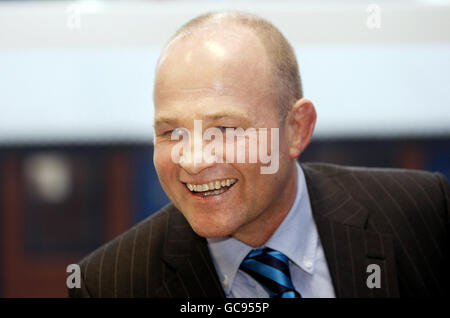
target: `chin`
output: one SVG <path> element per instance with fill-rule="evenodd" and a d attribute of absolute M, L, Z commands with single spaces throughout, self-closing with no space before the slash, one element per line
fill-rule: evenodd
<path fill-rule="evenodd" d="M 190 224 L 195 233 L 200 236 L 206 238 L 214 238 L 227 236 L 232 234 L 234 229 L 232 229 L 228 227 L 220 226 L 217 227 L 209 225 Z"/>

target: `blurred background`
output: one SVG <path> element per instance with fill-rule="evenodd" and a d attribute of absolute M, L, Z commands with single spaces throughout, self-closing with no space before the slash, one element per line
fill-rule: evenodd
<path fill-rule="evenodd" d="M 320 161 L 351 165 L 410 168 L 441 172 L 450 177 L 450 2 L 433 0 L 412 1 L 388 0 L 291 1 L 285 0 L 209 1 L 36 1 L 0 0 L 0 297 L 66 297 L 66 267 L 166 204 L 168 200 L 160 187 L 153 164 L 152 127 L 153 114 L 152 89 L 156 60 L 164 44 L 178 27 L 197 15 L 211 10 L 236 9 L 258 14 L 274 23 L 294 46 L 297 53 L 306 96 L 315 103 L 318 113 L 318 122 L 312 143 L 301 157 L 300 161 Z"/>

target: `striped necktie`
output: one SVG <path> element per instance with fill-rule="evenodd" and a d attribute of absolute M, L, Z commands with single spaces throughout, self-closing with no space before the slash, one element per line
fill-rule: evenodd
<path fill-rule="evenodd" d="M 285 255 L 278 251 L 266 247 L 262 249 L 255 249 L 250 252 L 240 265 L 240 269 L 248 274 L 256 280 L 269 294 L 271 298 L 300 298 L 302 297 L 295 289 L 292 283 L 289 270 L 289 260 Z"/>

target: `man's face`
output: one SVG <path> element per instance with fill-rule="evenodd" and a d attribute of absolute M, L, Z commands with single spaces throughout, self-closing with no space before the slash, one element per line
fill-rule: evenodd
<path fill-rule="evenodd" d="M 184 215 L 196 233 L 205 237 L 218 237 L 235 234 L 243 230 L 254 231 L 252 225 L 256 222 L 263 226 L 267 216 L 281 209 L 287 209 L 284 192 L 288 183 L 292 178 L 292 160 L 288 154 L 288 144 L 285 127 L 279 128 L 279 170 L 273 174 L 261 174 L 259 158 L 257 163 L 249 163 L 247 158 L 246 163 L 226 163 L 223 156 L 224 163 L 193 163 L 185 162 L 177 163 L 172 160 L 172 148 L 179 142 L 171 139 L 171 134 L 174 129 L 181 127 L 188 129 L 193 137 L 194 120 L 202 120 L 203 131 L 214 126 L 220 129 L 228 127 L 247 129 L 272 128 L 279 127 L 279 118 L 273 103 L 274 97 L 270 94 L 271 76 L 263 47 L 253 34 L 241 30 L 237 32 L 230 31 L 216 36 L 206 35 L 178 41 L 170 46 L 161 60 L 157 74 L 154 97 L 155 105 L 155 136 L 154 163 L 163 189 L 174 204 Z M 192 192 L 189 188 L 193 185 L 214 184 L 218 181 L 223 192 L 206 196 Z M 228 179 L 236 182 L 232 185 L 223 187 L 221 182 Z M 267 148 L 270 150 L 270 135 Z"/>

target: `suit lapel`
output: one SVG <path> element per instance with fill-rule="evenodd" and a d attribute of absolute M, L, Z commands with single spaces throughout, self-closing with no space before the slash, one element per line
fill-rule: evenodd
<path fill-rule="evenodd" d="M 302 164 L 314 217 L 325 254 L 337 297 L 398 297 L 398 290 L 392 236 L 368 230 L 367 227 L 369 212 L 359 203 L 340 185 L 338 174 L 328 175 L 316 168 L 307 164 Z M 367 268 L 371 263 L 379 266 L 381 288 L 371 288 L 367 287 L 367 280 L 372 271 L 367 273 Z"/>
<path fill-rule="evenodd" d="M 169 213 L 167 237 L 165 243 L 163 255 L 163 259 L 167 265 L 163 279 L 163 285 L 160 289 L 162 294 L 171 297 L 219 297 L 224 298 L 225 296 L 220 283 L 207 247 L 207 241 L 203 238 L 195 234 L 182 214 L 174 206 Z"/>

